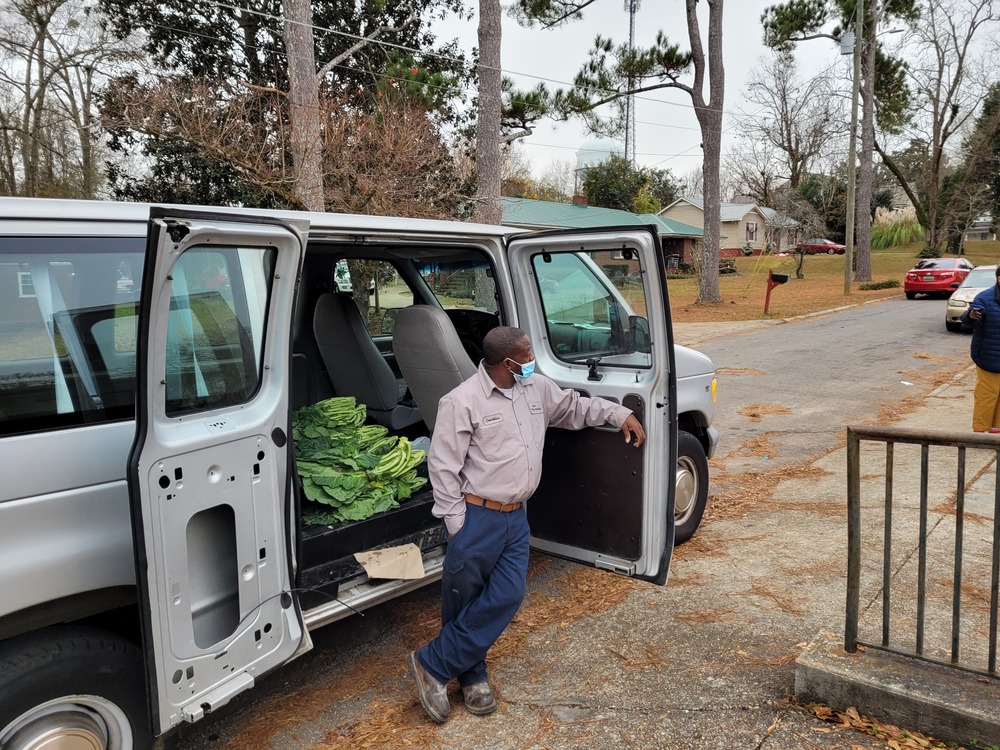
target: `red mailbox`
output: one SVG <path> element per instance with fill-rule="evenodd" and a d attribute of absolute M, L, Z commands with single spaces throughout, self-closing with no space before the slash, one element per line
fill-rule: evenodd
<path fill-rule="evenodd" d="M 767 282 L 767 288 L 764 309 L 764 313 L 767 314 L 769 307 L 770 297 L 772 289 L 777 286 L 786 283 L 789 279 L 789 275 L 780 273 L 777 274 L 770 270 L 769 271 Z"/>

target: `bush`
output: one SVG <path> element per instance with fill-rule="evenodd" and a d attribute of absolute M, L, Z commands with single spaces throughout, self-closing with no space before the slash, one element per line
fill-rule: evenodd
<path fill-rule="evenodd" d="M 931 247 L 925 247 L 918 253 L 917 257 L 922 259 L 925 258 L 941 258 L 941 253 L 938 249 Z"/>
<path fill-rule="evenodd" d="M 872 290 L 878 290 L 896 288 L 898 288 L 902 285 L 898 279 L 893 278 L 880 281 L 865 282 L 859 285 L 859 289 L 863 291 Z"/>
<path fill-rule="evenodd" d="M 892 247 L 918 242 L 924 238 L 924 230 L 916 220 L 898 220 L 873 226 L 871 230 L 871 248 L 877 250 L 882 250 Z"/>

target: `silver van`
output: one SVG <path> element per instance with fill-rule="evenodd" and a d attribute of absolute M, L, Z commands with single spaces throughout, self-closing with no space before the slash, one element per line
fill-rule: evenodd
<path fill-rule="evenodd" d="M 142 748 L 225 704 L 310 645 L 310 630 L 439 579 L 446 537 L 426 485 L 367 518 L 334 521 L 305 493 L 296 468 L 292 423 L 300 409 L 336 397 L 353 396 L 375 433 L 419 445 L 432 433 L 438 398 L 475 371 L 485 333 L 498 324 L 518 325 L 530 335 L 540 371 L 563 386 L 621 402 L 635 411 L 647 429 L 647 444 L 635 451 L 614 430 L 550 431 L 546 438 L 544 478 L 529 512 L 535 549 L 625 575 L 665 584 L 674 543 L 695 533 L 709 491 L 707 459 L 716 447 L 714 370 L 708 357 L 673 345 L 662 251 L 654 231 L 636 227 L 532 234 L 497 226 L 332 214 L 0 198 L 0 661 L 0 748 L 34 750 L 51 747 Z M 369 578 L 354 553 L 404 545 L 417 548 L 423 573 L 408 579 Z M 602 270 L 629 267 L 613 281 Z"/>

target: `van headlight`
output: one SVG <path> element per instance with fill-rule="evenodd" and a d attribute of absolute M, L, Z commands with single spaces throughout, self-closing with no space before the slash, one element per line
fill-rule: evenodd
<path fill-rule="evenodd" d="M 717 380 L 714 376 L 711 382 L 711 390 L 712 404 L 715 405 L 717 397 Z"/>

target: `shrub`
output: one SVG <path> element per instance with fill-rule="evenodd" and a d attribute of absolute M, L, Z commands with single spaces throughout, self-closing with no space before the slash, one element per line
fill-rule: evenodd
<path fill-rule="evenodd" d="M 922 240 L 924 236 L 924 230 L 915 219 L 899 219 L 886 223 L 878 224 L 871 229 L 871 249 L 882 250 L 892 247 L 909 244 Z"/>
<path fill-rule="evenodd" d="M 924 247 L 917 255 L 918 258 L 941 258 L 941 253 L 938 249 L 931 247 Z"/>
<path fill-rule="evenodd" d="M 901 283 L 898 279 L 892 278 L 879 281 L 866 282 L 859 285 L 859 289 L 863 291 L 872 290 L 876 290 L 896 288 L 900 287 Z"/>

